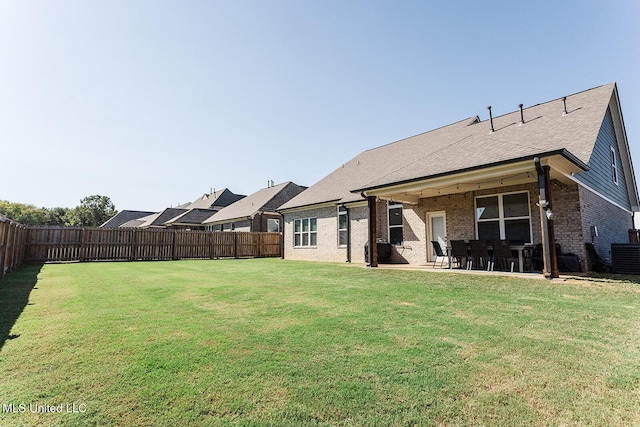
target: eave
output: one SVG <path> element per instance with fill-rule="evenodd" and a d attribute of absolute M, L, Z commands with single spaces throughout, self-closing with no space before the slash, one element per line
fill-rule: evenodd
<path fill-rule="evenodd" d="M 538 155 L 525 157 L 436 175 L 412 179 L 394 183 L 353 190 L 354 193 L 360 193 L 366 196 L 376 196 L 383 199 L 412 204 L 418 204 L 421 198 L 460 193 L 485 189 L 536 182 L 537 178 L 533 159 L 538 156 L 543 164 L 551 167 L 551 178 L 565 182 L 569 181 L 566 176 L 572 173 L 588 170 L 589 167 L 566 150 L 557 150 L 543 153 Z"/>

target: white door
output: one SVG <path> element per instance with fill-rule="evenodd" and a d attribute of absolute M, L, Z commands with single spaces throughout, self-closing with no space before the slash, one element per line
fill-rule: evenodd
<path fill-rule="evenodd" d="M 429 255 L 428 261 L 435 262 L 436 255 L 431 241 L 438 241 L 444 253 L 446 254 L 446 216 L 444 211 L 440 212 L 432 212 L 427 214 L 428 234 L 428 248 L 427 252 Z"/>

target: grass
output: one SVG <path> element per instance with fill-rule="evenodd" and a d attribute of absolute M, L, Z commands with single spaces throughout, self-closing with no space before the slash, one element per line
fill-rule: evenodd
<path fill-rule="evenodd" d="M 494 426 L 559 425 L 640 425 L 640 285 L 629 281 L 585 279 L 560 283 L 504 277 L 367 269 L 330 264 L 260 259 L 248 260 L 65 264 L 24 267 L 0 281 L 0 404 L 5 405 L 0 425 L 221 425 L 337 425 L 490 425 Z M 32 413 L 29 405 L 63 405 L 63 413 Z M 6 412 L 12 402 L 16 413 Z"/>

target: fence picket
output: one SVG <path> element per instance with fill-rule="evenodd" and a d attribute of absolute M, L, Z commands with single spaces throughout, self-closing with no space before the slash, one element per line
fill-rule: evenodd
<path fill-rule="evenodd" d="M 28 227 L 24 230 L 23 243 L 23 260 L 35 262 L 121 260 L 156 260 L 234 258 L 253 257 L 280 257 L 281 243 L 280 233 L 218 232 L 179 230 L 127 229 L 103 229 L 91 227 Z M 0 229 L 0 239 L 5 233 L 4 229 Z M 0 251 L 7 245 L 0 244 Z"/>

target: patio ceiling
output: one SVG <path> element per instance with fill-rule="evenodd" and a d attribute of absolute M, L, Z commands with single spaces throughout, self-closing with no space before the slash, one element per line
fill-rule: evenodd
<path fill-rule="evenodd" d="M 538 179 L 533 159 L 527 159 L 508 163 L 495 165 L 482 168 L 458 172 L 432 177 L 427 177 L 406 182 L 387 185 L 383 187 L 362 190 L 365 196 L 376 196 L 381 199 L 413 204 L 418 204 L 421 198 L 470 192 L 485 189 L 531 183 L 536 183 Z M 550 166 L 550 179 L 560 181 L 568 184 L 573 183 L 572 174 L 586 170 L 586 166 L 573 158 L 567 153 L 563 152 L 541 157 L 541 164 Z"/>

